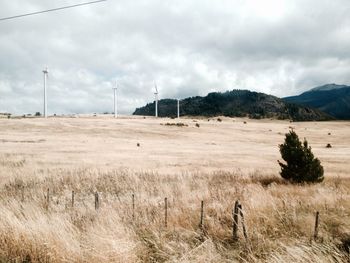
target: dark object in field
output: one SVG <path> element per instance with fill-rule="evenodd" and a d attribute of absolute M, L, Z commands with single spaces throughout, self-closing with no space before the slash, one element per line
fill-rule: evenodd
<path fill-rule="evenodd" d="M 31 263 L 32 261 L 31 256 L 28 254 L 27 254 L 23 262 L 24 263 Z"/>
<path fill-rule="evenodd" d="M 182 123 L 164 123 L 166 124 L 162 124 L 160 125 L 171 126 L 186 127 L 189 125 Z"/>
<path fill-rule="evenodd" d="M 200 127 L 200 123 L 199 125 L 197 122 L 195 126 L 199 128 Z"/>
<path fill-rule="evenodd" d="M 332 148 L 332 146 L 329 142 L 326 146 L 326 148 Z"/>
<path fill-rule="evenodd" d="M 218 122 L 222 122 L 222 119 L 220 118 L 217 119 Z"/>
<path fill-rule="evenodd" d="M 140 143 L 137 143 L 137 147 L 140 147 Z"/>
<path fill-rule="evenodd" d="M 340 247 L 341 249 L 349 254 L 350 252 L 350 234 L 344 234 L 342 238 L 341 239 L 341 243 Z"/>
<path fill-rule="evenodd" d="M 247 124 L 246 120 L 245 122 L 244 120 L 244 124 Z"/>
<path fill-rule="evenodd" d="M 328 135 L 331 135 L 331 133 L 328 133 Z"/>

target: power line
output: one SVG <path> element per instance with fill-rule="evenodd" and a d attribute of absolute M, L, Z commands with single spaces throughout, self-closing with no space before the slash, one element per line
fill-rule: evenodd
<path fill-rule="evenodd" d="M 0 17 L 0 21 L 8 20 L 28 16 L 40 14 L 49 12 L 61 10 L 65 9 L 72 8 L 80 6 L 88 5 L 97 3 L 106 1 L 108 0 L 97 0 L 99 1 L 94 1 L 78 4 L 67 6 L 56 8 L 46 10 L 30 13 L 23 14 L 9 17 L 1 18 Z"/>

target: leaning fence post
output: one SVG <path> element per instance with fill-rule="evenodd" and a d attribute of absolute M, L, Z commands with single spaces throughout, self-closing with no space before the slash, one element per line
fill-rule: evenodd
<path fill-rule="evenodd" d="M 204 202 L 202 199 L 201 204 L 201 209 L 200 224 L 200 228 L 203 229 L 204 221 Z"/>
<path fill-rule="evenodd" d="M 167 198 L 164 199 L 165 207 L 165 222 L 164 220 L 165 224 L 165 228 L 167 228 L 168 214 L 167 212 L 168 208 L 168 202 Z"/>
<path fill-rule="evenodd" d="M 246 242 L 248 239 L 248 237 L 245 225 L 244 215 L 243 213 L 242 206 L 240 203 L 238 206 L 240 215 L 242 220 L 240 221 L 242 222 L 243 234 L 245 238 Z"/>
<path fill-rule="evenodd" d="M 319 211 L 317 211 L 316 214 L 315 220 L 314 235 L 314 240 L 317 240 L 319 227 Z"/>
<path fill-rule="evenodd" d="M 71 201 L 72 208 L 74 208 L 75 194 L 74 190 L 73 192 L 72 190 L 72 203 Z"/>
<path fill-rule="evenodd" d="M 234 241 L 237 241 L 238 239 L 238 228 L 239 212 L 239 202 L 238 199 L 235 203 L 233 211 L 233 231 L 232 236 Z"/>
<path fill-rule="evenodd" d="M 95 192 L 95 210 L 98 210 L 99 208 L 99 196 L 98 192 Z"/>

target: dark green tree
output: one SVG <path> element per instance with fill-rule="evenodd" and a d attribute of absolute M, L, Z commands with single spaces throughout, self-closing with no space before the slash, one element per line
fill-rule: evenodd
<path fill-rule="evenodd" d="M 298 136 L 294 130 L 290 130 L 290 132 L 286 134 L 285 141 L 283 144 L 279 145 L 280 152 L 283 159 L 286 163 L 278 162 L 281 167 L 281 171 L 280 173 L 283 178 L 291 182 L 296 183 L 313 183 L 322 182 L 324 179 L 324 170 L 319 160 L 320 159 L 315 158 L 311 150 L 311 147 L 308 146 L 308 143 L 305 138 L 303 143 L 300 141 Z"/>

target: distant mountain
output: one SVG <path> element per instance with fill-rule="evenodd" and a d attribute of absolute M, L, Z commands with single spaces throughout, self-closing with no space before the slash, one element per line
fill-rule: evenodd
<path fill-rule="evenodd" d="M 326 85 L 314 88 L 297 96 L 287 97 L 283 99 L 287 102 L 296 103 L 302 105 L 311 107 L 316 108 L 332 116 L 337 119 L 350 119 L 350 86 L 331 84 Z"/>
<path fill-rule="evenodd" d="M 256 92 L 252 92 L 247 90 L 234 90 L 221 93 L 210 93 L 204 97 L 192 97 L 181 100 L 180 112 L 182 116 L 220 116 L 220 115 L 232 117 L 268 118 L 291 119 L 297 121 L 324 120 L 329 120 L 333 118 L 317 109 L 286 102 L 281 99 L 274 96 Z M 173 99 L 164 99 L 159 101 L 158 106 L 159 117 L 176 117 L 177 109 L 177 102 Z M 154 116 L 155 108 L 154 102 L 135 110 L 134 115 Z"/>
<path fill-rule="evenodd" d="M 349 86 L 344 85 L 340 85 L 336 84 L 332 83 L 334 84 L 328 84 L 314 88 L 309 91 L 327 91 L 331 90 L 340 89 L 348 87 Z"/>

